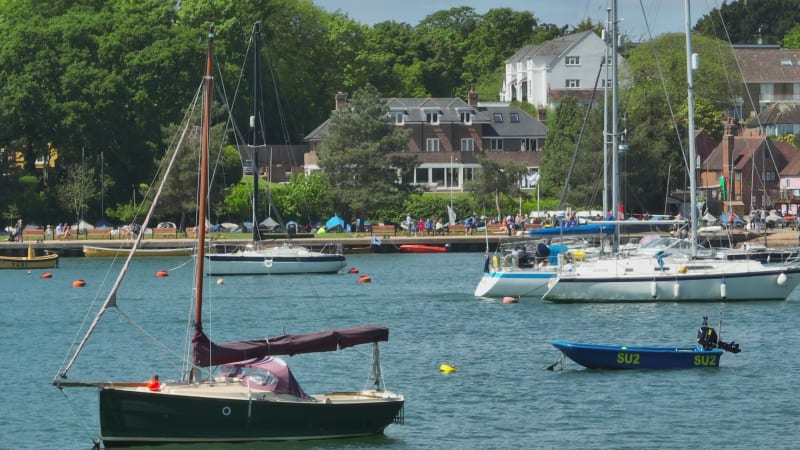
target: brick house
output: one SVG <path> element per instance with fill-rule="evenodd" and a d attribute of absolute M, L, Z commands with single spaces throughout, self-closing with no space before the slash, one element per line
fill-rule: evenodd
<path fill-rule="evenodd" d="M 786 202 L 787 195 L 786 187 L 781 184 L 781 179 L 793 169 L 800 189 L 800 173 L 797 173 L 800 163 L 796 162 L 800 156 L 799 151 L 788 143 L 771 139 L 752 130 L 743 130 L 730 118 L 726 125 L 723 140 L 698 167 L 700 181 L 698 185 L 703 186 L 708 203 L 709 212 L 717 216 L 730 207 L 738 215 L 748 215 L 752 210 L 779 208 Z M 728 201 L 722 202 L 719 178 L 725 176 L 728 193 Z"/>
<path fill-rule="evenodd" d="M 520 108 L 502 103 L 479 103 L 477 93 L 471 91 L 467 102 L 459 98 L 392 98 L 386 100 L 389 111 L 387 121 L 397 126 L 413 130 L 404 152 L 415 153 L 420 163 L 410 180 L 403 180 L 433 191 L 463 191 L 465 182 L 475 179 L 479 166 L 477 155 L 488 155 L 491 159 L 502 162 L 515 162 L 526 166 L 530 173 L 538 171 L 547 130 L 544 124 Z M 309 144 L 309 152 L 305 154 L 305 172 L 309 173 L 319 169 L 316 149 L 328 135 L 328 120 L 304 137 Z M 338 93 L 335 100 L 336 110 L 346 106 L 346 94 Z"/>
<path fill-rule="evenodd" d="M 734 114 L 735 118 L 740 119 L 757 115 L 776 103 L 793 104 L 800 104 L 800 50 L 783 49 L 778 46 L 760 45 L 735 45 L 734 50 L 746 88 L 745 98 L 741 101 L 742 107 L 742 115 Z"/>

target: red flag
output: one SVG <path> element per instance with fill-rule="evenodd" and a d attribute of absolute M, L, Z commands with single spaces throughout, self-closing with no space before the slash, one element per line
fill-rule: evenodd
<path fill-rule="evenodd" d="M 618 220 L 620 220 L 624 219 L 625 214 L 624 212 L 624 208 L 621 202 L 618 202 L 617 206 L 617 210 L 618 214 L 619 215 Z"/>

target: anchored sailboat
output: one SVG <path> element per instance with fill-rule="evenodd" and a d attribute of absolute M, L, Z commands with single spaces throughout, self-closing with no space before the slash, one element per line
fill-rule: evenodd
<path fill-rule="evenodd" d="M 388 328 L 372 325 L 219 344 L 210 340 L 203 325 L 205 242 L 206 229 L 201 226 L 198 230 L 197 256 L 195 264 L 193 335 L 185 362 L 181 380 L 156 383 L 121 381 L 94 382 L 68 381 L 67 376 L 106 311 L 118 308 L 124 299 L 118 297 L 119 288 L 133 259 L 133 251 L 129 255 L 104 303 L 71 357 L 59 371 L 52 383 L 57 387 L 91 387 L 99 389 L 100 438 L 107 447 L 176 442 L 226 442 L 315 439 L 380 434 L 390 424 L 401 420 L 404 397 L 385 389 L 379 358 L 378 342 L 388 341 Z M 309 395 L 302 389 L 284 361 L 275 356 L 334 351 L 361 344 L 373 344 L 370 388 L 354 392 L 337 392 Z M 213 27 L 209 32 L 204 89 L 201 162 L 198 223 L 202 223 L 207 215 L 209 126 L 212 89 L 212 57 L 215 37 Z M 145 221 L 149 220 L 163 188 L 163 180 Z M 134 250 L 140 245 L 143 235 L 141 231 L 134 243 Z M 167 178 L 173 163 L 164 174 Z"/>

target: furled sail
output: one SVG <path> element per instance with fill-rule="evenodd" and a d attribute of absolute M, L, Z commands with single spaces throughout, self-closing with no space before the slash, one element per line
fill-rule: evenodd
<path fill-rule="evenodd" d="M 202 367 L 214 366 L 268 356 L 285 355 L 333 351 L 367 343 L 375 343 L 388 340 L 388 328 L 370 325 L 318 332 L 278 336 L 273 338 L 257 340 L 248 340 L 217 344 L 211 341 L 199 326 L 195 326 L 195 333 L 193 339 L 193 357 L 195 366 Z"/>

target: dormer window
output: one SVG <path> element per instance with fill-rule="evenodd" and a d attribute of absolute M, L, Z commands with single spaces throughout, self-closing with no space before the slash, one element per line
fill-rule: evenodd
<path fill-rule="evenodd" d="M 513 123 L 518 123 L 520 122 L 520 118 L 519 113 L 515 112 L 512 112 L 508 115 L 510 116 L 510 121 Z"/>
<path fill-rule="evenodd" d="M 792 66 L 792 61 L 789 59 L 782 59 L 780 62 L 781 66 Z"/>
<path fill-rule="evenodd" d="M 467 125 L 471 125 L 472 121 L 472 112 L 470 111 L 464 111 L 460 112 L 461 122 Z"/>
<path fill-rule="evenodd" d="M 438 125 L 439 123 L 439 112 L 437 111 L 430 111 L 426 113 L 426 119 L 427 123 L 434 125 Z"/>
<path fill-rule="evenodd" d="M 496 123 L 502 123 L 503 121 L 503 117 L 502 113 L 493 113 L 493 121 Z"/>
<path fill-rule="evenodd" d="M 565 59 L 565 64 L 568 66 L 579 66 L 580 64 L 580 56 L 567 56 Z"/>
<path fill-rule="evenodd" d="M 403 112 L 394 112 L 395 121 L 395 125 L 400 125 L 400 126 L 404 125 L 405 117 L 405 113 Z"/>

